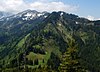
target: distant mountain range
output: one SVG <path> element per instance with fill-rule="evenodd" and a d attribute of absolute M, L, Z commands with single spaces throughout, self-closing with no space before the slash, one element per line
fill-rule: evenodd
<path fill-rule="evenodd" d="M 78 45 L 79 51 L 78 55 L 80 56 L 80 61 L 82 66 L 86 69 L 91 72 L 99 72 L 100 70 L 100 22 L 99 20 L 95 21 L 91 21 L 85 18 L 82 18 L 78 16 L 73 14 L 69 14 L 62 11 L 49 13 L 50 12 L 40 12 L 33 10 L 27 10 L 17 14 L 13 14 L 2 12 L 0 12 L 0 68 L 2 69 L 11 68 L 15 68 L 19 66 L 23 66 L 25 61 L 26 62 L 28 63 L 25 63 L 28 67 L 34 67 L 42 65 L 42 66 L 46 65 L 50 66 L 49 62 L 54 60 L 56 58 L 52 58 L 52 53 L 59 57 L 60 56 L 65 52 L 69 46 L 68 42 L 69 43 L 72 40 L 74 40 L 77 45 Z M 57 67 L 54 67 L 54 69 L 58 67 L 60 62 L 59 62 Z M 38 59 L 39 63 L 37 64 L 36 60 L 37 61 Z M 33 63 L 35 60 L 36 64 Z M 52 63 L 55 65 L 56 62 Z M 58 60 L 60 60 L 59 58 Z M 31 65 L 30 63 L 31 61 Z"/>
<path fill-rule="evenodd" d="M 0 19 L 6 17 L 13 15 L 13 13 L 8 12 L 0 11 Z"/>

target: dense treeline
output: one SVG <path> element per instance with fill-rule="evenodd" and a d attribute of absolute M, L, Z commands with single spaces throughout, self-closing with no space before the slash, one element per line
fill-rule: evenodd
<path fill-rule="evenodd" d="M 67 72 L 65 71 L 70 72 L 100 72 L 100 29 L 99 25 L 100 21 L 90 21 L 86 19 L 82 18 L 79 18 L 78 16 L 71 14 L 67 14 L 63 12 L 63 14 L 62 16 L 60 15 L 62 12 L 54 12 L 50 14 L 49 13 L 48 17 L 43 20 L 41 20 L 41 18 L 35 20 L 27 21 L 23 21 L 20 19 L 15 19 L 10 21 L 6 24 L 4 25 L 10 24 L 14 25 L 10 30 L 2 32 L 0 32 L 0 71 L 7 72 Z M 0 30 L 0 31 L 4 31 L 2 30 L 4 29 Z"/>
<path fill-rule="evenodd" d="M 79 52 L 77 45 L 73 42 L 71 41 L 69 44 L 69 48 L 66 49 L 68 50 L 64 53 L 62 55 L 60 58 L 56 55 L 53 53 L 51 53 L 50 59 L 48 61 L 47 65 L 42 67 L 41 66 L 40 64 L 38 67 L 34 68 L 30 68 L 29 69 L 28 64 L 33 65 L 32 63 L 34 62 L 30 61 L 26 61 L 27 63 L 22 66 L 20 65 L 21 66 L 15 66 L 17 67 L 14 66 L 17 61 L 12 61 L 13 63 L 12 62 L 13 67 L 6 69 L 3 70 L 3 69 L 0 71 L 9 72 L 18 72 L 16 71 L 23 72 L 87 72 L 89 71 L 84 68 L 83 67 L 80 62 L 80 57 L 78 55 L 78 50 Z M 37 60 L 33 63 L 36 65 L 38 65 L 38 60 Z"/>

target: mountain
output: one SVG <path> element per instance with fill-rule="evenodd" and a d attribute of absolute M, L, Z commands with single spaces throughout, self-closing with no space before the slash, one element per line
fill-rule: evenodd
<path fill-rule="evenodd" d="M 13 15 L 12 13 L 8 12 L 0 11 L 0 19 L 6 17 Z"/>
<path fill-rule="evenodd" d="M 39 12 L 38 12 L 34 10 L 27 10 L 25 11 L 24 11 L 14 15 L 0 19 L 0 27 L 1 31 L 0 29 L 1 36 L 0 34 L 0 43 L 3 43 L 8 42 L 8 43 L 10 42 L 6 40 L 13 40 L 11 39 L 15 38 L 13 39 L 21 37 L 23 35 L 24 37 L 24 33 L 26 35 L 28 33 L 32 30 L 35 25 L 40 23 L 50 14 L 46 12 L 41 12 L 43 13 Z"/>
<path fill-rule="evenodd" d="M 27 10 L 17 14 L 7 17 L 1 19 L 0 22 L 0 66 L 1 70 L 5 68 L 5 71 L 13 70 L 19 67 L 23 69 L 24 66 L 26 66 L 29 68 L 43 67 L 47 65 L 49 70 L 49 68 L 50 68 L 54 70 L 58 70 L 58 66 L 60 65 L 61 61 L 60 57 L 61 57 L 63 53 L 65 53 L 70 46 L 69 43 L 72 41 L 74 41 L 77 46 L 78 50 L 79 50 L 78 55 L 80 59 L 79 61 L 83 68 L 90 72 L 99 72 L 100 70 L 100 47 L 100 21 L 91 21 L 87 19 L 79 17 L 79 16 L 73 14 L 69 14 L 61 11 L 57 12 L 47 13 L 49 12 L 38 12 L 34 10 Z"/>

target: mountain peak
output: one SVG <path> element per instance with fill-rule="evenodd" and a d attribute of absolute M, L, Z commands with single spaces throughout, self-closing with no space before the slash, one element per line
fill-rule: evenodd
<path fill-rule="evenodd" d="M 33 20 L 39 17 L 46 18 L 47 17 L 49 13 L 47 12 L 39 12 L 35 10 L 31 10 L 30 9 L 23 11 L 8 17 L 1 19 L 3 21 L 4 20 L 15 19 L 13 18 L 17 19 L 15 18 L 20 19 L 25 21 L 28 20 Z"/>

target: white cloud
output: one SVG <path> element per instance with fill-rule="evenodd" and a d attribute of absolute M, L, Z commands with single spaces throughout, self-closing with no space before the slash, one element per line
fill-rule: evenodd
<path fill-rule="evenodd" d="M 90 20 L 100 20 L 100 18 L 96 18 L 90 15 L 89 14 L 86 18 Z"/>
<path fill-rule="evenodd" d="M 56 2 L 58 1 L 55 2 L 51 0 L 47 1 L 48 0 L 39 0 L 29 3 L 27 3 L 23 0 L 0 0 L 0 10 L 4 11 L 17 12 L 22 11 L 28 9 L 30 9 L 40 11 L 49 11 L 50 12 L 55 11 L 59 11 L 72 12 L 77 11 L 78 7 L 79 6 L 76 6 L 65 4 L 62 2 Z"/>
<path fill-rule="evenodd" d="M 11 11 L 9 12 L 15 12 L 20 11 L 26 7 L 27 7 L 27 6 L 23 0 L 0 0 L 0 10 L 5 11 L 9 11 L 7 12 Z"/>
<path fill-rule="evenodd" d="M 71 12 L 76 11 L 78 7 L 76 6 L 66 5 L 62 2 L 52 2 L 48 3 L 38 2 L 33 2 L 35 3 L 31 3 L 30 6 L 32 10 L 34 7 L 35 10 L 42 11 L 50 11 L 48 12 L 57 11 L 62 11 Z"/>

